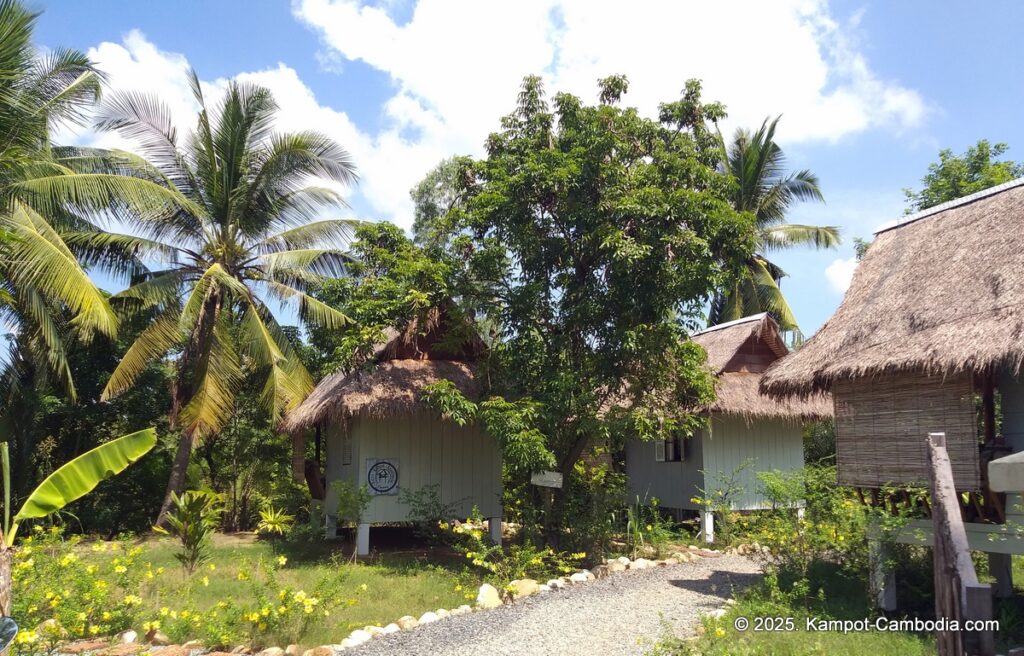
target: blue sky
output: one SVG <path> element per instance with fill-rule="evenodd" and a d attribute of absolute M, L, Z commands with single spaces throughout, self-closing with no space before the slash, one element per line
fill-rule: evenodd
<path fill-rule="evenodd" d="M 703 78 L 706 98 L 723 101 L 731 111 L 726 131 L 781 113 L 780 140 L 794 168 L 810 168 L 820 176 L 827 204 L 798 206 L 790 221 L 843 226 L 844 244 L 838 251 L 778 253 L 774 258 L 791 276 L 782 285 L 806 334 L 815 331 L 841 301 L 844 279 L 852 270 L 852 236 L 864 237 L 903 212 L 902 188 L 916 185 L 940 147 L 961 151 L 981 137 L 1011 144 L 1010 157 L 1024 159 L 1024 126 L 1019 116 L 1024 97 L 1015 65 L 1024 55 L 1024 5 L 1003 0 L 981 3 L 905 1 L 656 2 L 605 3 L 582 0 L 430 0 L 363 3 L 347 0 L 178 1 L 174 2 L 36 0 L 43 13 L 36 36 L 41 47 L 70 46 L 89 51 L 116 88 L 136 88 L 163 96 L 184 129 L 192 113 L 183 71 L 191 64 L 214 92 L 228 78 L 239 76 L 270 86 L 283 108 L 282 129 L 316 128 L 329 133 L 352 151 L 363 180 L 346 194 L 352 207 L 342 214 L 411 224 L 407 189 L 440 158 L 450 154 L 479 154 L 485 135 L 513 105 L 519 79 L 530 72 L 545 75 L 549 89 L 568 90 L 593 100 L 594 79 L 612 73 L 626 73 L 633 85 L 625 100 L 652 114 L 658 101 L 672 99 L 688 77 Z M 64 140 L 123 146 L 110 136 L 79 130 L 62 136 Z"/>

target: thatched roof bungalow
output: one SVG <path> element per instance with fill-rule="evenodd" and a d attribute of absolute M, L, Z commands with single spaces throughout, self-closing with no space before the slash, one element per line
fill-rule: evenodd
<path fill-rule="evenodd" d="M 389 331 L 387 339 L 376 347 L 365 365 L 351 372 L 331 375 L 322 380 L 306 400 L 287 417 L 282 427 L 290 432 L 320 425 L 326 437 L 326 479 L 329 487 L 337 480 L 358 487 L 365 485 L 372 496 L 369 508 L 360 521 L 357 540 L 360 553 L 368 552 L 370 523 L 410 521 L 409 508 L 399 491 L 435 496 L 437 502 L 451 510 L 454 517 L 467 517 L 475 505 L 492 522 L 494 537 L 500 539 L 501 496 L 501 459 L 498 444 L 475 425 L 459 426 L 440 417 L 421 400 L 424 386 L 443 380 L 451 381 L 465 396 L 475 400 L 480 394 L 475 368 L 485 346 L 475 332 L 461 325 L 453 328 L 445 312 L 432 311 L 422 327 L 413 321 L 404 331 Z M 338 495 L 328 492 L 325 505 L 328 518 L 327 535 L 334 538 L 337 526 L 338 514 Z"/>
<path fill-rule="evenodd" d="M 714 490 L 735 473 L 735 483 L 742 489 L 733 498 L 734 510 L 752 510 L 767 507 L 768 502 L 760 493 L 758 472 L 770 470 L 792 471 L 803 467 L 802 427 L 804 422 L 831 416 L 831 405 L 826 395 L 818 394 L 780 401 L 761 395 L 759 385 L 764 371 L 773 363 L 787 356 L 789 352 L 775 321 L 765 313 L 708 328 L 692 338 L 707 352 L 707 363 L 716 380 L 716 400 L 704 410 L 708 416 L 707 427 L 692 437 L 656 442 L 632 441 L 627 446 L 626 464 L 631 497 L 656 497 L 664 508 L 689 511 L 702 509 L 692 499 L 700 494 L 699 490 Z"/>
<path fill-rule="evenodd" d="M 799 351 L 772 366 L 763 377 L 761 390 L 778 399 L 800 398 L 831 391 L 835 405 L 840 482 L 866 487 L 926 481 L 924 441 L 928 432 L 945 432 L 958 490 L 975 490 L 983 485 L 978 446 L 985 442 L 983 459 L 1004 448 L 995 433 L 994 390 L 1001 392 L 1006 449 L 1024 450 L 1024 397 L 1019 376 L 1024 350 L 1024 178 L 921 212 L 877 233 L 837 311 Z M 979 437 L 975 394 L 983 400 L 984 429 Z"/>

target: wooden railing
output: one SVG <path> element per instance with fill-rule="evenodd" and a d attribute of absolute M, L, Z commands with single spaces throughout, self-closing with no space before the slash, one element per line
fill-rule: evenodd
<path fill-rule="evenodd" d="M 962 627 L 968 620 L 992 620 L 992 591 L 990 585 L 979 583 L 969 549 L 958 496 L 955 487 L 944 433 L 930 433 L 928 439 L 929 478 L 932 500 L 932 517 L 934 528 L 934 568 L 936 608 L 936 620 L 955 620 Z M 995 654 L 993 631 L 962 631 L 940 630 L 937 634 L 938 655 L 943 656 L 963 656 L 967 655 L 990 656 Z"/>

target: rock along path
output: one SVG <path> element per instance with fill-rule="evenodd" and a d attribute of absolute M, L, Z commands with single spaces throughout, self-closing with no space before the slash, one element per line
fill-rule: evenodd
<path fill-rule="evenodd" d="M 759 578 L 761 570 L 750 559 L 737 555 L 721 555 L 678 564 L 617 573 L 602 579 L 541 594 L 492 610 L 451 617 L 407 631 L 387 635 L 345 652 L 354 656 L 461 656 L 475 654 L 494 656 L 553 656 L 640 655 L 648 652 L 667 626 L 677 635 L 688 635 L 698 623 L 699 615 L 717 609 L 736 592 Z"/>

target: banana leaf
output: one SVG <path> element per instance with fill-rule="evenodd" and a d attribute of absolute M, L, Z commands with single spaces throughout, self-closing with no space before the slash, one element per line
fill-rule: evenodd
<path fill-rule="evenodd" d="M 15 517 L 6 542 L 12 545 L 19 521 L 48 516 L 90 492 L 102 481 L 119 473 L 151 450 L 156 443 L 155 429 L 149 428 L 116 439 L 95 448 L 70 461 L 56 470 L 32 492 Z"/>

